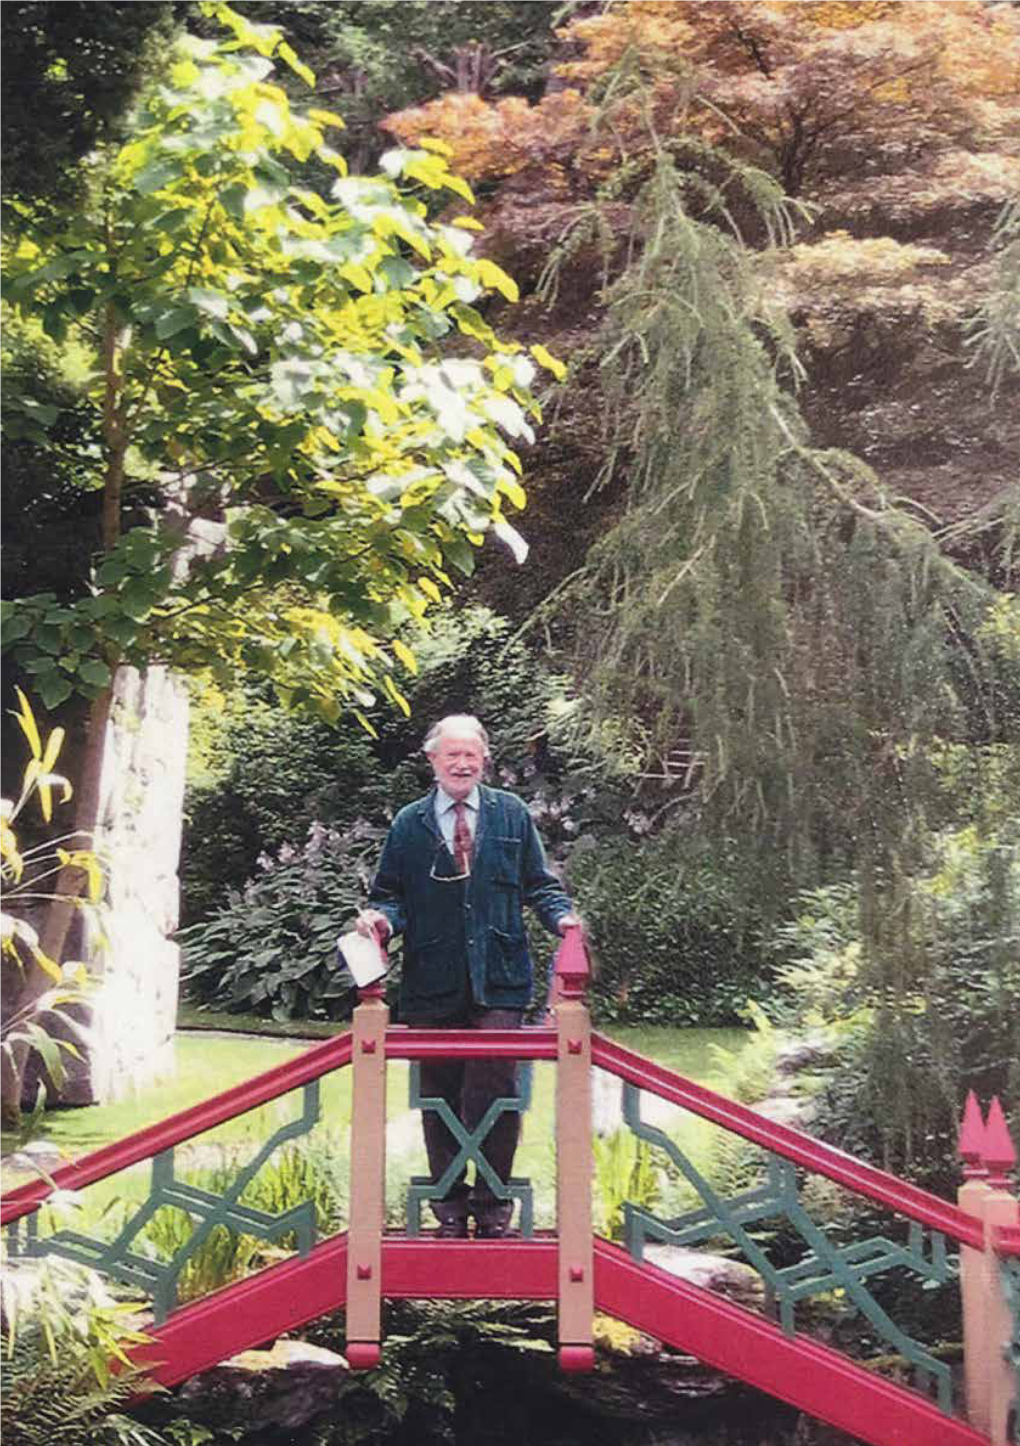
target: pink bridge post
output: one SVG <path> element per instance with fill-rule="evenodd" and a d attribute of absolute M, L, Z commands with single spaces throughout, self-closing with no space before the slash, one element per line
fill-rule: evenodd
<path fill-rule="evenodd" d="M 381 1303 L 382 1237 L 384 1222 L 386 1101 L 386 1028 L 390 1018 L 383 985 L 380 981 L 359 990 L 359 1003 L 353 1012 L 352 1101 L 350 1165 L 350 1213 L 347 1262 L 347 1332 L 346 1355 L 351 1369 L 372 1369 L 381 1359 Z"/>
<path fill-rule="evenodd" d="M 1016 1161 L 1016 1153 L 998 1097 L 993 1097 L 986 1121 L 972 1090 L 968 1096 L 959 1135 L 958 1151 L 964 1163 L 964 1182 L 958 1192 L 959 1208 L 982 1222 L 984 1241 L 983 1251 L 963 1244 L 960 1251 L 960 1279 L 963 1316 L 964 1374 L 967 1417 L 971 1425 L 986 1435 L 994 1446 L 1004 1446 L 1009 1440 L 1009 1420 L 1020 1391 L 1007 1351 L 1012 1331 L 1012 1315 L 1004 1284 L 1001 1257 L 1020 1255 L 1020 1205 L 1009 1187 L 1008 1175 Z"/>
<path fill-rule="evenodd" d="M 591 1024 L 585 993 L 591 971 L 580 927 L 569 928 L 555 958 L 552 997 L 557 1036 L 557 1076 L 556 1093 L 559 1364 L 564 1371 L 581 1372 L 593 1370 L 594 1260 L 592 1225 Z"/>

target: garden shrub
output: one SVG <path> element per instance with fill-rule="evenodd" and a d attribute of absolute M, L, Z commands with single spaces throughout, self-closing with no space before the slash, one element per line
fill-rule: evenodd
<path fill-rule="evenodd" d="M 167 1436 L 143 1426 L 127 1414 L 143 1375 L 131 1362 L 127 1351 L 146 1337 L 137 1329 L 137 1307 L 121 1301 L 97 1273 L 80 1264 L 49 1258 L 41 1262 L 5 1263 L 2 1325 L 4 1442 L 11 1446 L 151 1446 L 171 1446 Z"/>
<path fill-rule="evenodd" d="M 777 973 L 804 1021 L 832 1025 L 844 1036 L 839 1061 L 819 1099 L 821 1127 L 844 1148 L 871 1158 L 943 1192 L 957 1184 L 956 1134 L 966 1092 L 972 1087 L 983 1100 L 999 1093 L 1008 1110 L 1020 1086 L 1020 1017 L 1015 1006 L 1020 993 L 1020 820 L 1004 820 L 998 829 L 982 835 L 973 825 L 931 836 L 928 871 L 904 883 L 901 906 L 910 916 L 908 947 L 897 955 L 895 986 L 882 977 L 888 961 L 866 957 L 858 921 L 861 902 L 856 888 L 843 886 L 806 895 L 804 912 L 779 932 L 789 955 Z"/>
<path fill-rule="evenodd" d="M 769 973 L 759 925 L 739 883 L 718 859 L 699 851 L 674 832 L 633 842 L 621 833 L 572 854 L 568 876 L 577 904 L 588 925 L 596 966 L 592 997 L 596 1018 L 630 1024 L 729 1025 L 740 1022 L 747 998 L 760 998 L 769 985 Z"/>
<path fill-rule="evenodd" d="M 339 1019 L 348 1012 L 350 983 L 336 966 L 336 939 L 363 902 L 381 845 L 383 830 L 358 820 L 344 833 L 313 822 L 302 847 L 285 844 L 274 856 L 262 855 L 256 874 L 239 890 L 230 890 L 226 903 L 213 916 L 180 932 L 183 948 L 186 986 L 191 999 L 231 1011 L 254 1013 L 276 1019 Z"/>
<path fill-rule="evenodd" d="M 305 839 L 313 822 L 341 830 L 361 817 L 384 823 L 393 784 L 380 774 L 368 735 L 356 725 L 334 730 L 320 720 L 293 713 L 262 698 L 223 697 L 214 693 L 199 700 L 193 734 L 192 780 L 187 797 L 183 868 L 184 915 L 188 923 L 207 915 L 221 903 L 228 888 L 240 888 L 256 871 L 258 858 Z"/>

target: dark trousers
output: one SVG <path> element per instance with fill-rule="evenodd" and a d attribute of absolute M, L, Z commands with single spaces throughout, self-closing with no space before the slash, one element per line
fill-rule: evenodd
<path fill-rule="evenodd" d="M 479 1058 L 466 1060 L 422 1060 L 420 1067 L 420 1085 L 422 1097 L 444 1099 L 457 1119 L 470 1131 L 477 1127 L 493 1100 L 517 1096 L 517 1064 L 516 1060 Z M 440 1221 L 466 1219 L 470 1213 L 480 1222 L 506 1222 L 512 1213 L 513 1202 L 497 1198 L 485 1178 L 478 1177 L 469 1185 L 463 1170 L 442 1199 L 432 1202 L 433 1212 Z M 509 1181 L 520 1130 L 520 1114 L 516 1111 L 505 1111 L 499 1115 L 481 1146 L 484 1157 L 500 1181 Z M 469 1006 L 464 1013 L 440 1020 L 407 1020 L 410 1025 L 446 1028 L 505 1029 L 521 1027 L 523 1011 Z M 423 1131 L 431 1179 L 440 1180 L 461 1148 L 435 1110 L 423 1110 Z"/>

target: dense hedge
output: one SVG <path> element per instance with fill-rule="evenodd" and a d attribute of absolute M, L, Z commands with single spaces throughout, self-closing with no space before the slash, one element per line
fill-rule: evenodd
<path fill-rule="evenodd" d="M 337 937 L 361 903 L 382 840 L 382 830 L 362 822 L 343 833 L 313 823 L 302 846 L 284 845 L 274 857 L 264 856 L 255 876 L 239 890 L 233 890 L 212 918 L 183 931 L 186 988 L 192 1001 L 278 1019 L 339 1019 L 346 1015 L 350 999 L 350 982 L 337 966 L 335 947 Z"/>
<path fill-rule="evenodd" d="M 726 1025 L 740 1022 L 748 999 L 760 1001 L 771 986 L 760 922 L 746 904 L 744 887 L 725 864 L 693 849 L 680 835 L 671 833 L 635 842 L 619 834 L 595 846 L 575 850 L 569 869 L 571 884 L 589 928 L 596 965 L 593 1000 L 596 1017 L 628 1023 Z"/>

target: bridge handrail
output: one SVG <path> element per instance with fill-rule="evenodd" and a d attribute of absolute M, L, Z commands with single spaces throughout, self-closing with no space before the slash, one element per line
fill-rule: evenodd
<path fill-rule="evenodd" d="M 123 1170 L 291 1091 L 351 1062 L 353 1048 L 352 1035 L 347 1032 L 307 1050 L 293 1060 L 262 1073 L 230 1089 L 53 1171 L 49 1179 L 36 1179 L 7 1191 L 0 1205 L 0 1227 L 11 1224 L 38 1208 L 56 1190 L 78 1190 Z M 479 1032 L 413 1030 L 397 1027 L 387 1033 L 386 1057 L 409 1059 L 436 1057 L 470 1058 L 481 1053 L 513 1058 L 556 1060 L 556 1031 L 550 1028 L 486 1032 L 485 1044 L 479 1048 Z M 589 976 L 589 966 L 579 927 L 569 929 L 554 961 L 554 977 L 560 989 L 582 988 Z"/>
<path fill-rule="evenodd" d="M 350 1063 L 352 1054 L 352 1038 L 349 1031 L 306 1050 L 292 1060 L 269 1069 L 211 1098 L 52 1171 L 51 1182 L 39 1178 L 8 1191 L 0 1205 L 0 1226 L 6 1226 L 35 1210 L 56 1190 L 78 1190 L 151 1157 L 282 1096 Z"/>
<path fill-rule="evenodd" d="M 954 1205 L 793 1128 L 778 1123 L 627 1049 L 602 1035 L 592 1033 L 592 1063 L 646 1091 L 678 1105 L 762 1147 L 975 1249 L 984 1248 L 981 1223 Z M 55 1170 L 49 1180 L 34 1180 L 8 1191 L 0 1205 L 0 1225 L 8 1225 L 37 1209 L 55 1189 L 78 1190 L 211 1129 L 350 1063 L 352 1052 L 352 1035 L 344 1033 L 201 1103 Z M 392 1060 L 491 1055 L 553 1061 L 556 1057 L 556 1032 L 546 1028 L 494 1031 L 429 1030 L 394 1026 L 386 1031 L 386 1056 Z"/>
<path fill-rule="evenodd" d="M 951 1203 L 791 1127 L 774 1122 L 759 1113 L 686 1078 L 631 1051 L 604 1036 L 592 1032 L 592 1063 L 637 1087 L 680 1106 L 760 1146 L 945 1235 L 963 1245 L 983 1250 L 984 1240 L 982 1223 Z"/>
<path fill-rule="evenodd" d="M 554 1029 L 536 1026 L 499 1030 L 478 1030 L 419 1028 L 396 1025 L 386 1029 L 386 1059 L 417 1060 L 434 1059 L 507 1058 L 521 1060 L 555 1061 L 557 1057 L 557 1035 Z"/>

